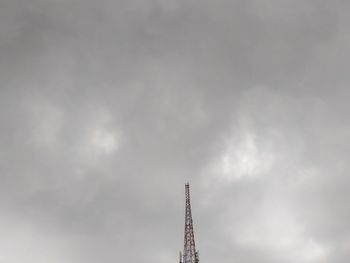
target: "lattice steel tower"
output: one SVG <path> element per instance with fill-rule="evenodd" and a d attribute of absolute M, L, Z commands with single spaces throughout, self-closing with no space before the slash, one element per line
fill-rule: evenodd
<path fill-rule="evenodd" d="M 185 197 L 186 201 L 185 210 L 185 221 L 184 242 L 184 246 L 183 255 L 180 251 L 180 258 L 179 262 L 182 263 L 198 263 L 199 261 L 198 251 L 196 251 L 195 247 L 195 243 L 193 225 L 192 215 L 191 213 L 190 196 L 189 183 L 185 183 Z"/>

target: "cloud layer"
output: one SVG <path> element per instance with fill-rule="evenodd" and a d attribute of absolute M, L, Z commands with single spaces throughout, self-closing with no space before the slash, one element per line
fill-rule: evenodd
<path fill-rule="evenodd" d="M 6 251 L 0 255 L 0 262 L 75 262 L 176 262 L 183 238 L 184 182 L 191 181 L 194 223 L 201 262 L 284 263 L 346 263 L 350 255 L 349 209 L 347 205 L 350 167 L 348 163 L 350 127 L 348 118 L 349 52 L 349 5 L 343 1 L 248 0 L 224 1 L 142 0 L 129 1 L 3 0 L 0 4 L 0 118 L 1 122 L 0 137 L 0 242 Z"/>

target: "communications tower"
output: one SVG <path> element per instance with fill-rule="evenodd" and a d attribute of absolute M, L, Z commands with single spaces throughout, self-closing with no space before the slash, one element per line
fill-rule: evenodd
<path fill-rule="evenodd" d="M 199 261 L 198 251 L 196 251 L 195 246 L 195 240 L 194 236 L 193 223 L 191 211 L 190 198 L 190 194 L 189 183 L 186 183 L 185 186 L 185 220 L 184 241 L 184 249 L 182 254 L 180 251 L 180 256 L 179 263 L 198 263 Z"/>

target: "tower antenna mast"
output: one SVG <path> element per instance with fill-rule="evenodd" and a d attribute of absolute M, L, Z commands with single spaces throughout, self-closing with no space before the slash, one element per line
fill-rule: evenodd
<path fill-rule="evenodd" d="M 182 255 L 180 251 L 180 258 L 179 262 L 182 263 L 198 263 L 199 261 L 198 251 L 196 251 L 195 246 L 195 242 L 192 217 L 190 199 L 190 192 L 189 183 L 186 183 L 185 186 L 185 221 L 184 242 L 184 248 L 183 253 Z"/>

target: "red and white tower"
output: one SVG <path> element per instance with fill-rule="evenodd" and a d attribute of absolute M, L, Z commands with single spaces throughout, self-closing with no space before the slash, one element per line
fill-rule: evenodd
<path fill-rule="evenodd" d="M 199 262 L 198 251 L 196 251 L 195 246 L 195 242 L 192 218 L 190 200 L 190 194 L 189 183 L 185 183 L 185 198 L 186 202 L 185 209 L 185 221 L 184 242 L 184 249 L 182 254 L 180 251 L 180 263 L 197 263 Z"/>

